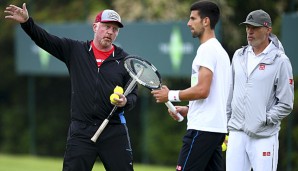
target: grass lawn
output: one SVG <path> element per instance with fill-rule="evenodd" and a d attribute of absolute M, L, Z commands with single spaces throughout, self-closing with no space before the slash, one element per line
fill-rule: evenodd
<path fill-rule="evenodd" d="M 37 157 L 39 156 L 18 155 L 12 155 L 0 154 L 0 171 L 61 171 L 62 169 L 62 165 L 63 159 L 59 158 Z M 156 166 L 152 165 L 135 164 L 134 166 L 134 170 L 137 171 L 170 171 L 175 170 L 175 166 L 171 167 Z M 105 170 L 103 166 L 98 162 L 94 166 L 92 171 L 103 171 Z"/>

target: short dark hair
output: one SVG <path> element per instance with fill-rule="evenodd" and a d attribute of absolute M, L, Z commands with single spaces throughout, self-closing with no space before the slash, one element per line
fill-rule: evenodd
<path fill-rule="evenodd" d="M 219 19 L 220 15 L 220 11 L 218 5 L 210 1 L 204 0 L 196 2 L 191 5 L 190 10 L 191 11 L 197 10 L 199 14 L 200 17 L 203 18 L 208 17 L 210 20 L 210 25 L 211 29 L 214 29 Z"/>

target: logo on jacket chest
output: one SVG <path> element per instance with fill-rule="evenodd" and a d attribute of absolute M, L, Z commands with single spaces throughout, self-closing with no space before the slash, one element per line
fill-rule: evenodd
<path fill-rule="evenodd" d="M 265 66 L 267 65 L 264 64 L 260 64 L 259 66 L 259 70 L 265 70 Z"/>

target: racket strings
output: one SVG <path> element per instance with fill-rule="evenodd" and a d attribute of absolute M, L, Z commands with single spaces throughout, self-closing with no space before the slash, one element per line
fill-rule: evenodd
<path fill-rule="evenodd" d="M 132 74 L 135 76 L 137 76 L 140 70 L 142 73 L 142 74 L 138 76 L 139 81 L 144 82 L 142 83 L 147 85 L 145 86 L 148 86 L 152 88 L 159 88 L 161 83 L 160 81 L 160 77 L 157 75 L 155 67 L 150 64 L 147 63 L 147 62 L 134 58 L 127 58 L 125 62 L 127 68 L 130 72 L 130 74 Z"/>

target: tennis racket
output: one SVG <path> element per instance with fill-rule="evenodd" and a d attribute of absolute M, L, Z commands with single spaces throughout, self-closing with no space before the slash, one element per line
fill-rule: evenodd
<path fill-rule="evenodd" d="M 161 77 L 156 67 L 149 62 L 137 56 L 127 56 L 124 60 L 124 65 L 127 71 L 129 72 L 130 76 L 140 84 L 145 87 L 151 90 L 158 89 L 160 89 L 162 84 Z M 173 104 L 169 101 L 164 104 L 171 110 L 171 111 L 175 113 L 176 109 Z M 179 113 L 177 113 L 178 119 L 179 117 L 178 122 L 179 122 L 183 121 L 184 117 Z M 142 74 L 138 74 L 140 70 L 141 72 L 142 70 Z"/>
<path fill-rule="evenodd" d="M 109 121 L 114 114 L 115 110 L 118 108 L 115 104 L 113 108 L 111 111 L 108 116 L 102 123 L 91 139 L 91 141 L 93 141 L 95 143 L 102 132 L 105 128 L 109 122 Z M 124 96 L 127 96 L 134 88 L 136 84 L 136 79 L 132 78 L 131 79 L 131 80 L 126 89 L 124 93 Z M 140 69 L 135 77 L 138 78 L 142 73 L 143 71 L 144 70 Z"/>

